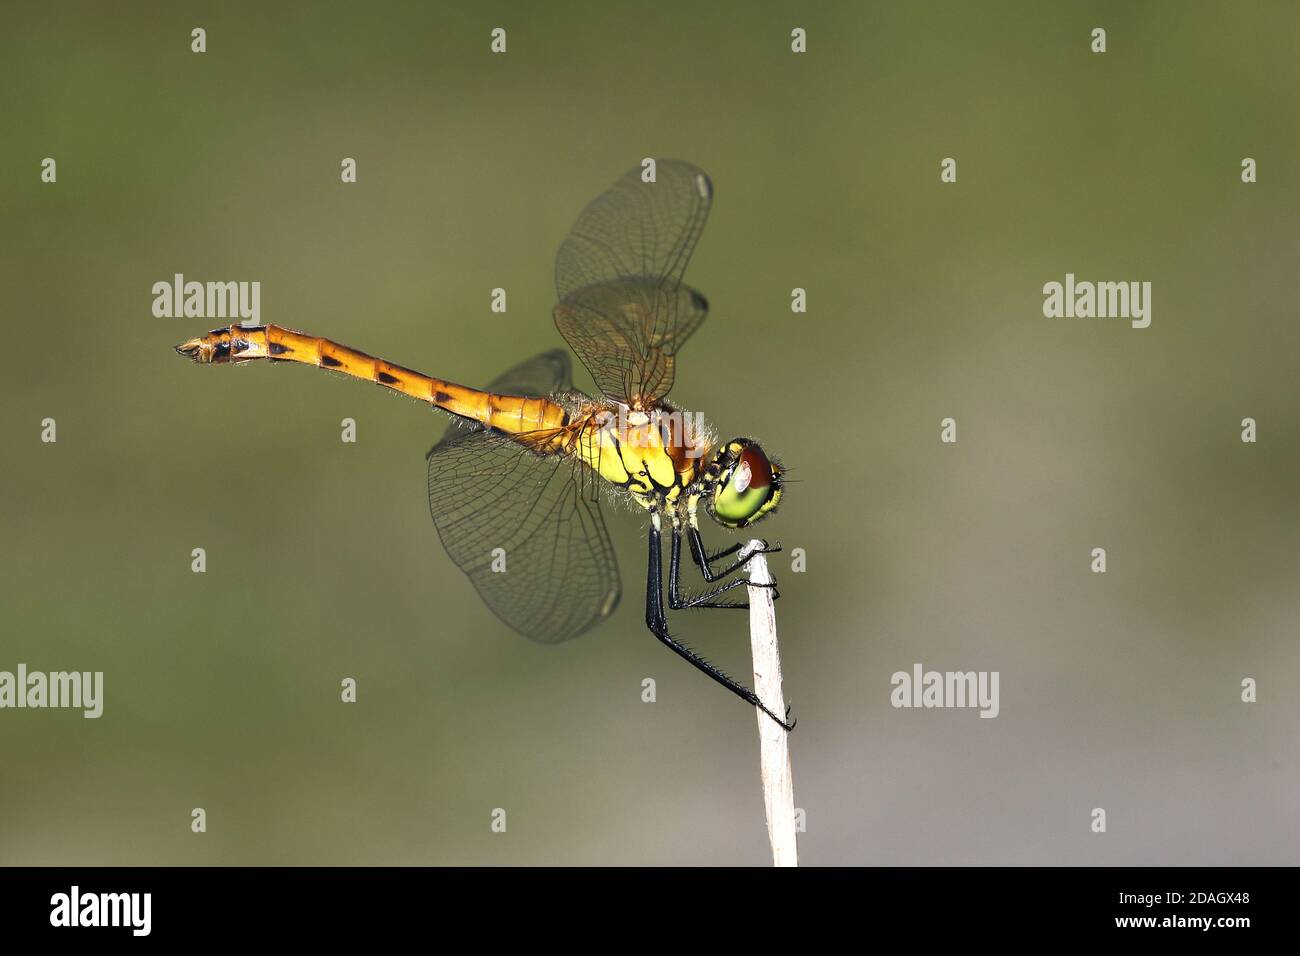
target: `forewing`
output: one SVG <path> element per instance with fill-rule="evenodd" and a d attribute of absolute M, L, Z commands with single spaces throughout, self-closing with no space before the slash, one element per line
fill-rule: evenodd
<path fill-rule="evenodd" d="M 558 328 L 607 397 L 636 406 L 644 406 L 666 395 L 674 383 L 676 351 L 706 318 L 708 304 L 703 295 L 682 283 L 683 276 L 711 207 L 712 186 L 706 174 L 690 163 L 665 159 L 656 164 L 656 182 L 642 182 L 640 167 L 634 168 L 585 208 L 557 254 L 556 277 L 558 301 L 554 314 Z"/>
<path fill-rule="evenodd" d="M 665 289 L 639 279 L 614 280 L 601 286 L 586 287 L 554 308 L 555 325 L 590 372 L 603 395 L 636 408 L 646 408 L 669 393 L 675 380 L 675 354 L 680 346 L 707 316 L 708 303 L 701 294 L 686 285 Z"/>

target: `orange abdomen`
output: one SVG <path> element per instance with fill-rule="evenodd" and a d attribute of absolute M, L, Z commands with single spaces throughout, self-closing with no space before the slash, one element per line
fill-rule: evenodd
<path fill-rule="evenodd" d="M 295 362 L 322 368 L 378 384 L 462 417 L 513 435 L 560 429 L 568 422 L 564 407 L 544 396 L 520 397 L 499 395 L 427 376 L 321 337 L 271 325 L 255 327 L 232 326 L 183 343 L 176 350 L 201 363 L 232 363 L 260 359 Z"/>

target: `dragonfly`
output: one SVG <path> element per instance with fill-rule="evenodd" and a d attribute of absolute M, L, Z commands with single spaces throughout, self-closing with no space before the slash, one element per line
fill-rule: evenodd
<path fill-rule="evenodd" d="M 552 349 L 515 366 L 478 390 L 395 365 L 332 340 L 274 325 L 231 325 L 181 343 L 175 350 L 199 364 L 234 364 L 257 360 L 306 364 L 383 386 L 451 414 L 453 423 L 426 456 L 430 513 L 445 549 L 490 609 L 510 627 L 534 641 L 551 645 L 579 636 L 610 616 L 621 599 L 620 575 L 601 507 L 602 499 L 643 509 L 649 516 L 645 624 L 655 637 L 687 662 L 788 730 L 795 726 L 789 712 L 774 714 L 749 687 L 729 676 L 669 631 L 667 610 L 748 608 L 726 594 L 739 586 L 771 587 L 751 582 L 741 573 L 753 555 L 781 550 L 761 539 L 753 548 L 737 543 L 710 553 L 700 532 L 700 512 L 731 531 L 747 528 L 777 510 L 785 481 L 782 466 L 749 437 L 721 442 L 702 416 L 679 409 L 666 400 L 675 380 L 677 352 L 708 316 L 708 300 L 682 280 L 712 206 L 713 184 L 703 171 L 686 161 L 664 160 L 630 170 L 584 208 L 557 254 L 555 326 L 596 382 L 598 398 L 574 389 L 569 353 Z M 704 584 L 690 595 L 680 581 L 683 539 Z M 670 532 L 667 603 L 664 599 L 662 538 Z"/>

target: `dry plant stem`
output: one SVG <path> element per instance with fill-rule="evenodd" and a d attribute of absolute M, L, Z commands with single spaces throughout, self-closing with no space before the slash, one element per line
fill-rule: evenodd
<path fill-rule="evenodd" d="M 775 866 L 797 866 L 796 831 L 788 732 L 760 710 L 756 709 L 760 744 L 760 767 L 769 836 Z M 750 629 L 755 692 L 772 714 L 784 715 L 786 708 L 783 692 L 772 588 L 752 586 L 772 583 L 765 554 L 757 553 L 748 562 L 750 584 L 748 588 Z M 750 541 L 746 550 L 762 548 L 762 541 Z"/>

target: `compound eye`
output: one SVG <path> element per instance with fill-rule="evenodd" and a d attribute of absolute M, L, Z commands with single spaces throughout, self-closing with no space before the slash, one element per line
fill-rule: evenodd
<path fill-rule="evenodd" d="M 723 481 L 716 486 L 713 504 L 714 515 L 724 523 L 736 527 L 742 526 L 760 512 L 772 493 L 772 464 L 758 447 L 751 445 L 743 451 Z"/>
<path fill-rule="evenodd" d="M 753 476 L 752 469 L 749 463 L 741 460 L 733 470 L 731 482 L 734 491 L 739 494 L 743 494 L 750 486 Z"/>
<path fill-rule="evenodd" d="M 750 445 L 742 453 L 732 478 L 738 492 L 742 493 L 752 487 L 765 488 L 771 484 L 772 476 L 772 465 L 761 449 L 754 445 Z"/>

